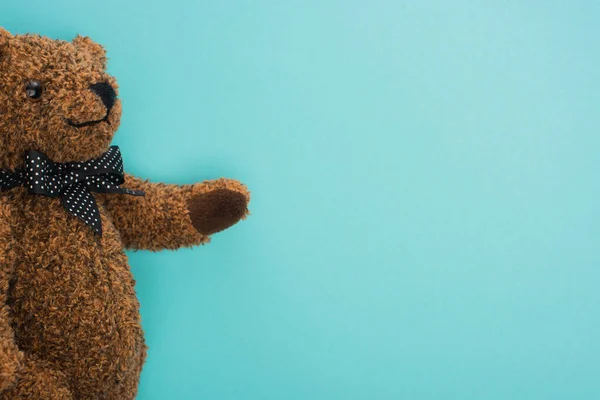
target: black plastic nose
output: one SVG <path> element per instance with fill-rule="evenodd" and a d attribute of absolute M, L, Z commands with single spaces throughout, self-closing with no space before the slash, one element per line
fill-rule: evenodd
<path fill-rule="evenodd" d="M 103 82 L 97 83 L 90 86 L 90 90 L 100 97 L 103 103 L 107 109 L 107 112 L 111 110 L 115 103 L 117 98 L 116 92 L 110 84 Z"/>

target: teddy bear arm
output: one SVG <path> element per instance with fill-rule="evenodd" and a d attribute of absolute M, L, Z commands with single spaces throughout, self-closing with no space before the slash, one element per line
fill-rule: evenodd
<path fill-rule="evenodd" d="M 232 180 L 222 179 L 189 185 L 176 185 L 150 182 L 127 174 L 125 181 L 120 187 L 145 191 L 145 196 L 106 194 L 98 195 L 111 216 L 115 227 L 120 233 L 126 248 L 152 250 L 173 249 L 207 243 L 210 235 L 227 228 L 242 219 L 247 213 L 249 194 L 244 185 Z"/>
<path fill-rule="evenodd" d="M 4 198 L 0 198 L 0 393 L 11 387 L 15 384 L 20 367 L 23 355 L 19 350 L 15 340 L 15 336 L 10 321 L 10 311 L 7 302 L 10 283 L 10 279 L 12 274 L 12 264 L 10 250 L 14 243 L 15 238 L 12 236 L 11 226 L 14 226 L 14 220 L 11 208 L 7 203 Z"/>

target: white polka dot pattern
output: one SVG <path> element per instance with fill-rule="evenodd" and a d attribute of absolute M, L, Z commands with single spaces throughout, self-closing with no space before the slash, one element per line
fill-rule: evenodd
<path fill-rule="evenodd" d="M 144 192 L 119 187 L 124 181 L 123 161 L 118 146 L 113 146 L 99 158 L 84 162 L 58 163 L 53 163 L 45 155 L 32 150 L 25 155 L 25 168 L 12 171 L 5 169 L 0 169 L 0 191 L 8 190 L 21 185 L 27 187 L 30 193 L 51 197 L 60 197 L 66 210 L 83 221 L 95 231 L 98 235 L 102 235 L 101 219 L 97 205 L 91 192 L 126 194 L 137 196 L 143 196 Z"/>

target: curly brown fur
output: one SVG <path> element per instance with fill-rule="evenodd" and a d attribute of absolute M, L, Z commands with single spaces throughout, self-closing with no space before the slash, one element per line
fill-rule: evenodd
<path fill-rule="evenodd" d="M 234 180 L 223 179 L 182 186 L 153 183 L 128 175 L 124 187 L 145 190 L 146 197 L 105 194 L 96 194 L 104 231 L 100 238 L 90 228 L 65 211 L 59 199 L 32 195 L 22 187 L 0 193 L 0 399 L 133 399 L 137 391 L 139 377 L 146 353 L 133 279 L 124 249 L 174 249 L 208 242 L 210 234 L 227 228 L 246 216 L 249 194 L 245 186 Z M 24 151 L 35 150 L 42 152 L 55 162 L 84 161 L 98 156 L 107 150 L 120 121 L 121 105 L 118 99 L 103 122 L 107 109 L 101 98 L 89 87 L 103 81 L 117 90 L 115 79 L 106 74 L 106 54 L 101 46 L 84 37 L 78 37 L 72 42 L 54 40 L 34 35 L 13 36 L 0 27 L 0 168 L 18 168 L 22 166 Z M 31 79 L 43 83 L 43 93 L 39 99 L 31 99 L 25 93 L 25 87 Z M 68 121 L 80 124 L 90 120 L 101 122 L 78 127 Z"/>

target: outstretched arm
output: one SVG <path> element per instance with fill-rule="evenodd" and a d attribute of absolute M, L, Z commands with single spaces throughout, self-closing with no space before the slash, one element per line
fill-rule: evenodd
<path fill-rule="evenodd" d="M 155 250 L 172 249 L 200 244 L 208 242 L 211 234 L 221 231 L 233 225 L 246 216 L 248 211 L 249 192 L 243 184 L 235 180 L 223 179 L 182 186 L 159 183 L 153 183 L 126 174 L 125 181 L 120 187 L 138 190 L 143 190 L 146 194 L 141 197 L 113 194 L 98 194 L 97 198 L 112 217 L 113 223 L 120 233 L 126 248 Z"/>

